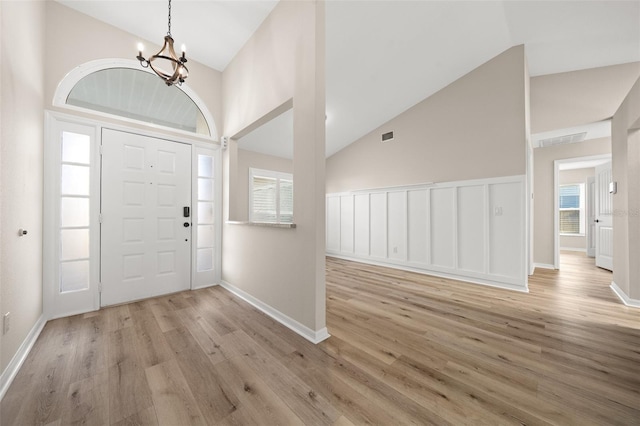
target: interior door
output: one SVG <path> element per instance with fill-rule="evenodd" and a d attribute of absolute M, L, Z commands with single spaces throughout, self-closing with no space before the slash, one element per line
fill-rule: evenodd
<path fill-rule="evenodd" d="M 595 198 L 595 176 L 591 177 L 588 177 L 586 183 L 586 194 L 587 192 L 586 207 L 587 222 L 586 231 L 586 242 L 587 244 L 586 249 L 588 257 L 595 257 L 596 251 L 596 237 L 595 239 L 596 232 L 595 228 L 596 222 L 595 205 L 596 207 Z"/>
<path fill-rule="evenodd" d="M 595 217 L 595 226 L 596 266 L 606 269 L 612 270 L 613 266 L 613 216 L 612 195 L 609 191 L 609 186 L 612 181 L 612 170 L 611 161 L 596 167 L 595 186 L 595 198 L 596 202 Z"/>
<path fill-rule="evenodd" d="M 190 288 L 191 239 L 191 146 L 184 144 L 104 128 L 102 136 L 102 170 L 101 281 L 101 305 L 106 306 L 183 290 Z"/>

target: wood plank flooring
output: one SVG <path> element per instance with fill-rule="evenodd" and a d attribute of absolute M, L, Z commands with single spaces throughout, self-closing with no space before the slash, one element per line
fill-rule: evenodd
<path fill-rule="evenodd" d="M 311 344 L 219 287 L 171 295 L 48 322 L 0 406 L 1 425 L 292 425 L 412 424 L 461 425 L 555 424 L 560 425 L 640 425 L 640 310 L 625 307 L 609 288 L 611 273 L 597 268 L 581 253 L 563 253 L 561 271 L 538 270 L 530 280 L 529 295 L 329 258 L 327 262 L 327 324 L 332 337 L 318 345 Z"/>

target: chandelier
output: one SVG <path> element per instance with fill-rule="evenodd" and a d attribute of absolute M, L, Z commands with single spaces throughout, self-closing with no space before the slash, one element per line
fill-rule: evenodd
<path fill-rule="evenodd" d="M 147 60 L 142 55 L 143 47 L 142 43 L 138 45 L 139 54 L 136 58 L 139 60 L 142 67 L 146 68 L 150 67 L 168 86 L 176 85 L 180 86 L 188 76 L 188 70 L 185 64 L 187 61 L 185 54 L 185 47 L 183 44 L 180 58 L 177 56 L 174 49 L 174 41 L 171 35 L 171 0 L 168 0 L 168 29 L 167 34 L 164 38 L 164 44 L 160 51 Z"/>

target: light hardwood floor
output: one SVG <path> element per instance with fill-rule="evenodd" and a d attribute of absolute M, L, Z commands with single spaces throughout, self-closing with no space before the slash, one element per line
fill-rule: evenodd
<path fill-rule="evenodd" d="M 530 280 L 530 294 L 524 294 L 328 258 L 327 263 L 327 322 L 332 338 L 314 346 L 221 288 L 185 292 L 49 322 L 1 404 L 1 426 L 41 424 L 133 425 L 138 424 L 192 425 L 221 424 L 254 425 L 296 424 L 319 425 L 379 424 L 388 425 L 421 424 L 453 425 L 474 424 L 548 424 L 571 425 L 640 424 L 640 310 L 624 307 L 609 288 L 611 273 L 596 268 L 583 254 L 563 253 L 561 271 L 538 270 Z"/>

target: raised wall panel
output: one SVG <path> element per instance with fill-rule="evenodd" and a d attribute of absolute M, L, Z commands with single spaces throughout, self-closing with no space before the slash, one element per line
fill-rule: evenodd
<path fill-rule="evenodd" d="M 387 225 L 388 237 L 387 235 L 388 245 L 387 251 L 389 259 L 406 260 L 407 226 L 406 191 L 400 192 L 388 192 L 387 203 L 388 220 Z"/>
<path fill-rule="evenodd" d="M 122 239 L 123 243 L 138 243 L 143 242 L 144 222 L 144 218 L 123 218 L 123 237 Z"/>
<path fill-rule="evenodd" d="M 431 263 L 435 266 L 450 268 L 455 268 L 455 256 L 454 252 L 455 246 L 455 217 L 454 204 L 455 188 L 435 188 L 430 190 L 430 213 L 431 221 L 430 228 L 431 244 L 430 248 L 431 256 Z"/>
<path fill-rule="evenodd" d="M 123 184 L 123 206 L 142 206 L 144 202 L 145 188 L 144 183 L 140 182 L 132 182 L 125 181 Z"/>
<path fill-rule="evenodd" d="M 123 270 L 122 276 L 123 280 L 142 279 L 144 275 L 144 254 L 130 254 L 122 256 L 123 264 Z"/>
<path fill-rule="evenodd" d="M 159 173 L 168 174 L 174 174 L 176 170 L 176 154 L 173 152 L 164 151 L 158 150 L 158 162 L 157 167 Z"/>
<path fill-rule="evenodd" d="M 369 211 L 369 194 L 359 194 L 354 196 L 354 251 L 356 255 L 367 256 L 369 255 L 369 218 L 370 220 Z"/>
<path fill-rule="evenodd" d="M 518 279 L 522 274 L 524 244 L 522 231 L 524 226 L 522 207 L 522 183 L 512 183 L 489 184 L 489 204 L 490 266 L 489 273 Z"/>
<path fill-rule="evenodd" d="M 526 291 L 524 214 L 524 176 L 410 186 L 403 188 L 385 188 L 349 193 L 327 195 L 327 252 L 348 258 L 460 279 Z"/>
<path fill-rule="evenodd" d="M 326 250 L 333 252 L 339 252 L 340 248 L 340 197 L 330 197 L 326 199 L 327 205 L 327 233 Z"/>
<path fill-rule="evenodd" d="M 172 241 L 176 239 L 175 230 L 175 218 L 157 218 L 157 239 L 160 241 L 167 240 Z"/>
<path fill-rule="evenodd" d="M 484 186 L 475 186 L 459 187 L 457 190 L 457 210 L 458 268 L 470 271 L 483 273 L 485 270 L 484 260 L 485 252 L 485 217 L 486 211 L 484 191 Z"/>
<path fill-rule="evenodd" d="M 157 254 L 158 267 L 157 265 L 157 274 L 160 275 L 164 274 L 175 273 L 175 261 L 176 255 L 175 251 L 165 251 L 159 252 Z"/>
<path fill-rule="evenodd" d="M 386 258 L 387 254 L 387 207 L 386 205 L 387 197 L 386 193 L 375 193 L 370 195 L 370 252 L 371 256 L 381 258 Z"/>
<path fill-rule="evenodd" d="M 408 224 L 408 230 L 407 234 L 408 242 L 408 259 L 410 262 L 423 263 L 428 263 L 428 248 L 427 244 L 428 226 L 428 190 L 413 190 L 407 192 Z"/>
<path fill-rule="evenodd" d="M 340 246 L 342 252 L 353 253 L 354 249 L 354 213 L 353 196 L 349 195 L 340 197 Z"/>
<path fill-rule="evenodd" d="M 157 205 L 162 207 L 166 207 L 166 206 L 170 207 L 175 205 L 176 201 L 176 195 L 175 193 L 176 189 L 175 185 L 163 184 L 157 184 Z"/>
<path fill-rule="evenodd" d="M 123 145 L 123 168 L 126 170 L 131 170 L 144 171 L 145 165 L 145 150 L 143 147 L 130 145 Z"/>

